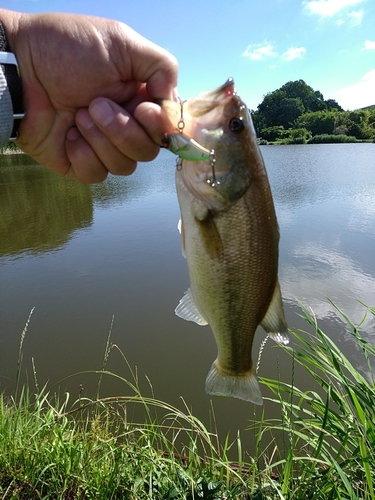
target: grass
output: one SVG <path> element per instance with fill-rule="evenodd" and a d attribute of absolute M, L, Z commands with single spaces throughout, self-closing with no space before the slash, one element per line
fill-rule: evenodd
<path fill-rule="evenodd" d="M 8 142 L 5 146 L 1 147 L 0 148 L 0 154 L 9 154 L 20 153 L 22 152 L 18 146 L 13 142 Z"/>
<path fill-rule="evenodd" d="M 294 384 L 287 384 L 277 381 L 263 379 L 263 383 L 271 389 L 280 408 L 281 417 L 280 422 L 271 424 L 263 423 L 264 432 L 278 429 L 286 435 L 284 457 L 268 466 L 268 470 L 276 472 L 279 476 L 281 498 L 340 499 L 375 499 L 375 389 L 373 369 L 375 358 L 375 348 L 363 339 L 359 331 L 359 326 L 354 325 L 344 313 L 336 308 L 338 312 L 345 321 L 354 340 L 361 350 L 367 366 L 367 376 L 361 374 L 339 348 L 319 327 L 314 316 L 307 310 L 302 308 L 304 318 L 312 328 L 312 333 L 302 332 L 293 332 L 293 347 L 286 347 L 294 362 L 302 366 L 312 379 L 311 386 L 318 385 L 319 391 L 302 391 Z M 366 313 L 375 316 L 375 308 L 366 308 Z"/>
<path fill-rule="evenodd" d="M 81 398 L 73 402 L 67 393 L 62 399 L 39 388 L 35 377 L 35 395 L 26 389 L 18 389 L 13 398 L 0 397 L 0 499 L 8 499 L 213 499 L 263 500 L 268 499 L 375 499 L 375 387 L 372 367 L 375 359 L 375 348 L 360 335 L 361 324 L 356 326 L 337 308 L 337 313 L 345 320 L 348 330 L 361 350 L 368 367 L 366 376 L 360 373 L 338 347 L 320 328 L 313 314 L 301 305 L 301 314 L 306 322 L 306 331 L 291 332 L 292 346 L 282 347 L 290 354 L 292 367 L 302 367 L 311 378 L 312 391 L 299 389 L 294 378 L 291 383 L 263 378 L 259 381 L 270 390 L 272 395 L 268 400 L 279 406 L 279 418 L 271 420 L 262 418 L 248 427 L 257 437 L 254 455 L 250 457 L 244 450 L 239 436 L 232 443 L 207 429 L 189 410 L 182 400 L 179 408 L 140 393 L 136 372 L 132 372 L 132 381 L 122 379 L 132 390 L 132 396 L 117 398 L 100 398 L 100 385 L 103 376 L 118 376 L 105 371 L 110 350 L 119 348 L 111 344 L 109 335 L 98 385 L 97 398 L 93 400 Z M 365 314 L 375 317 L 375 309 L 363 305 Z M 238 458 L 234 463 L 228 459 L 229 452 L 235 450 Z M 22 361 L 22 344 L 26 331 L 25 326 L 20 345 L 19 369 Z"/>
<path fill-rule="evenodd" d="M 335 135 L 333 134 L 323 134 L 321 135 L 316 135 L 307 141 L 309 145 L 310 144 L 334 143 L 351 143 L 362 142 L 362 141 L 355 139 L 357 138 L 353 136 L 349 136 L 342 134 Z"/>

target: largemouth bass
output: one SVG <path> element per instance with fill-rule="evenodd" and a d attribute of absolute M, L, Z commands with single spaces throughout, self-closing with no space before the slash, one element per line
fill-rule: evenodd
<path fill-rule="evenodd" d="M 175 310 L 177 316 L 203 325 L 210 324 L 216 341 L 218 353 L 206 379 L 206 393 L 231 396 L 259 404 L 263 402 L 252 358 L 252 348 L 255 332 L 259 324 L 277 342 L 288 343 L 287 329 L 278 279 L 278 254 L 279 232 L 271 191 L 263 159 L 257 144 L 256 135 L 249 111 L 236 92 L 233 80 L 229 79 L 224 85 L 215 90 L 185 102 L 183 106 L 183 133 L 201 146 L 212 153 L 209 158 L 202 161 L 181 160 L 176 170 L 176 185 L 181 214 L 181 228 L 182 250 L 187 259 L 190 281 L 190 287 Z M 162 105 L 173 124 L 181 123 L 181 104 L 166 101 Z"/>

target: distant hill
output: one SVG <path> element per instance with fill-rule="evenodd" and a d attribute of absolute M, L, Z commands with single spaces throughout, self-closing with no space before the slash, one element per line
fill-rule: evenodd
<path fill-rule="evenodd" d="M 364 110 L 368 110 L 375 109 L 375 104 L 361 108 L 359 109 Z"/>

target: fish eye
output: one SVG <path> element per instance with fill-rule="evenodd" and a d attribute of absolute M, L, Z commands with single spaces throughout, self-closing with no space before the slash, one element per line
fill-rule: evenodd
<path fill-rule="evenodd" d="M 239 133 L 243 131 L 245 127 L 245 125 L 242 118 L 240 117 L 233 117 L 229 122 L 229 128 L 232 132 L 237 133 Z"/>

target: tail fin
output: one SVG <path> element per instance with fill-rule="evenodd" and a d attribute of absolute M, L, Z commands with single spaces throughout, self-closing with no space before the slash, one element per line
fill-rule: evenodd
<path fill-rule="evenodd" d="M 217 366 L 216 361 L 215 361 L 210 370 L 206 379 L 206 392 L 213 395 L 230 396 L 251 402 L 258 405 L 263 405 L 263 400 L 259 385 L 254 371 L 249 372 L 247 375 L 239 376 L 228 375 L 222 372 Z"/>

